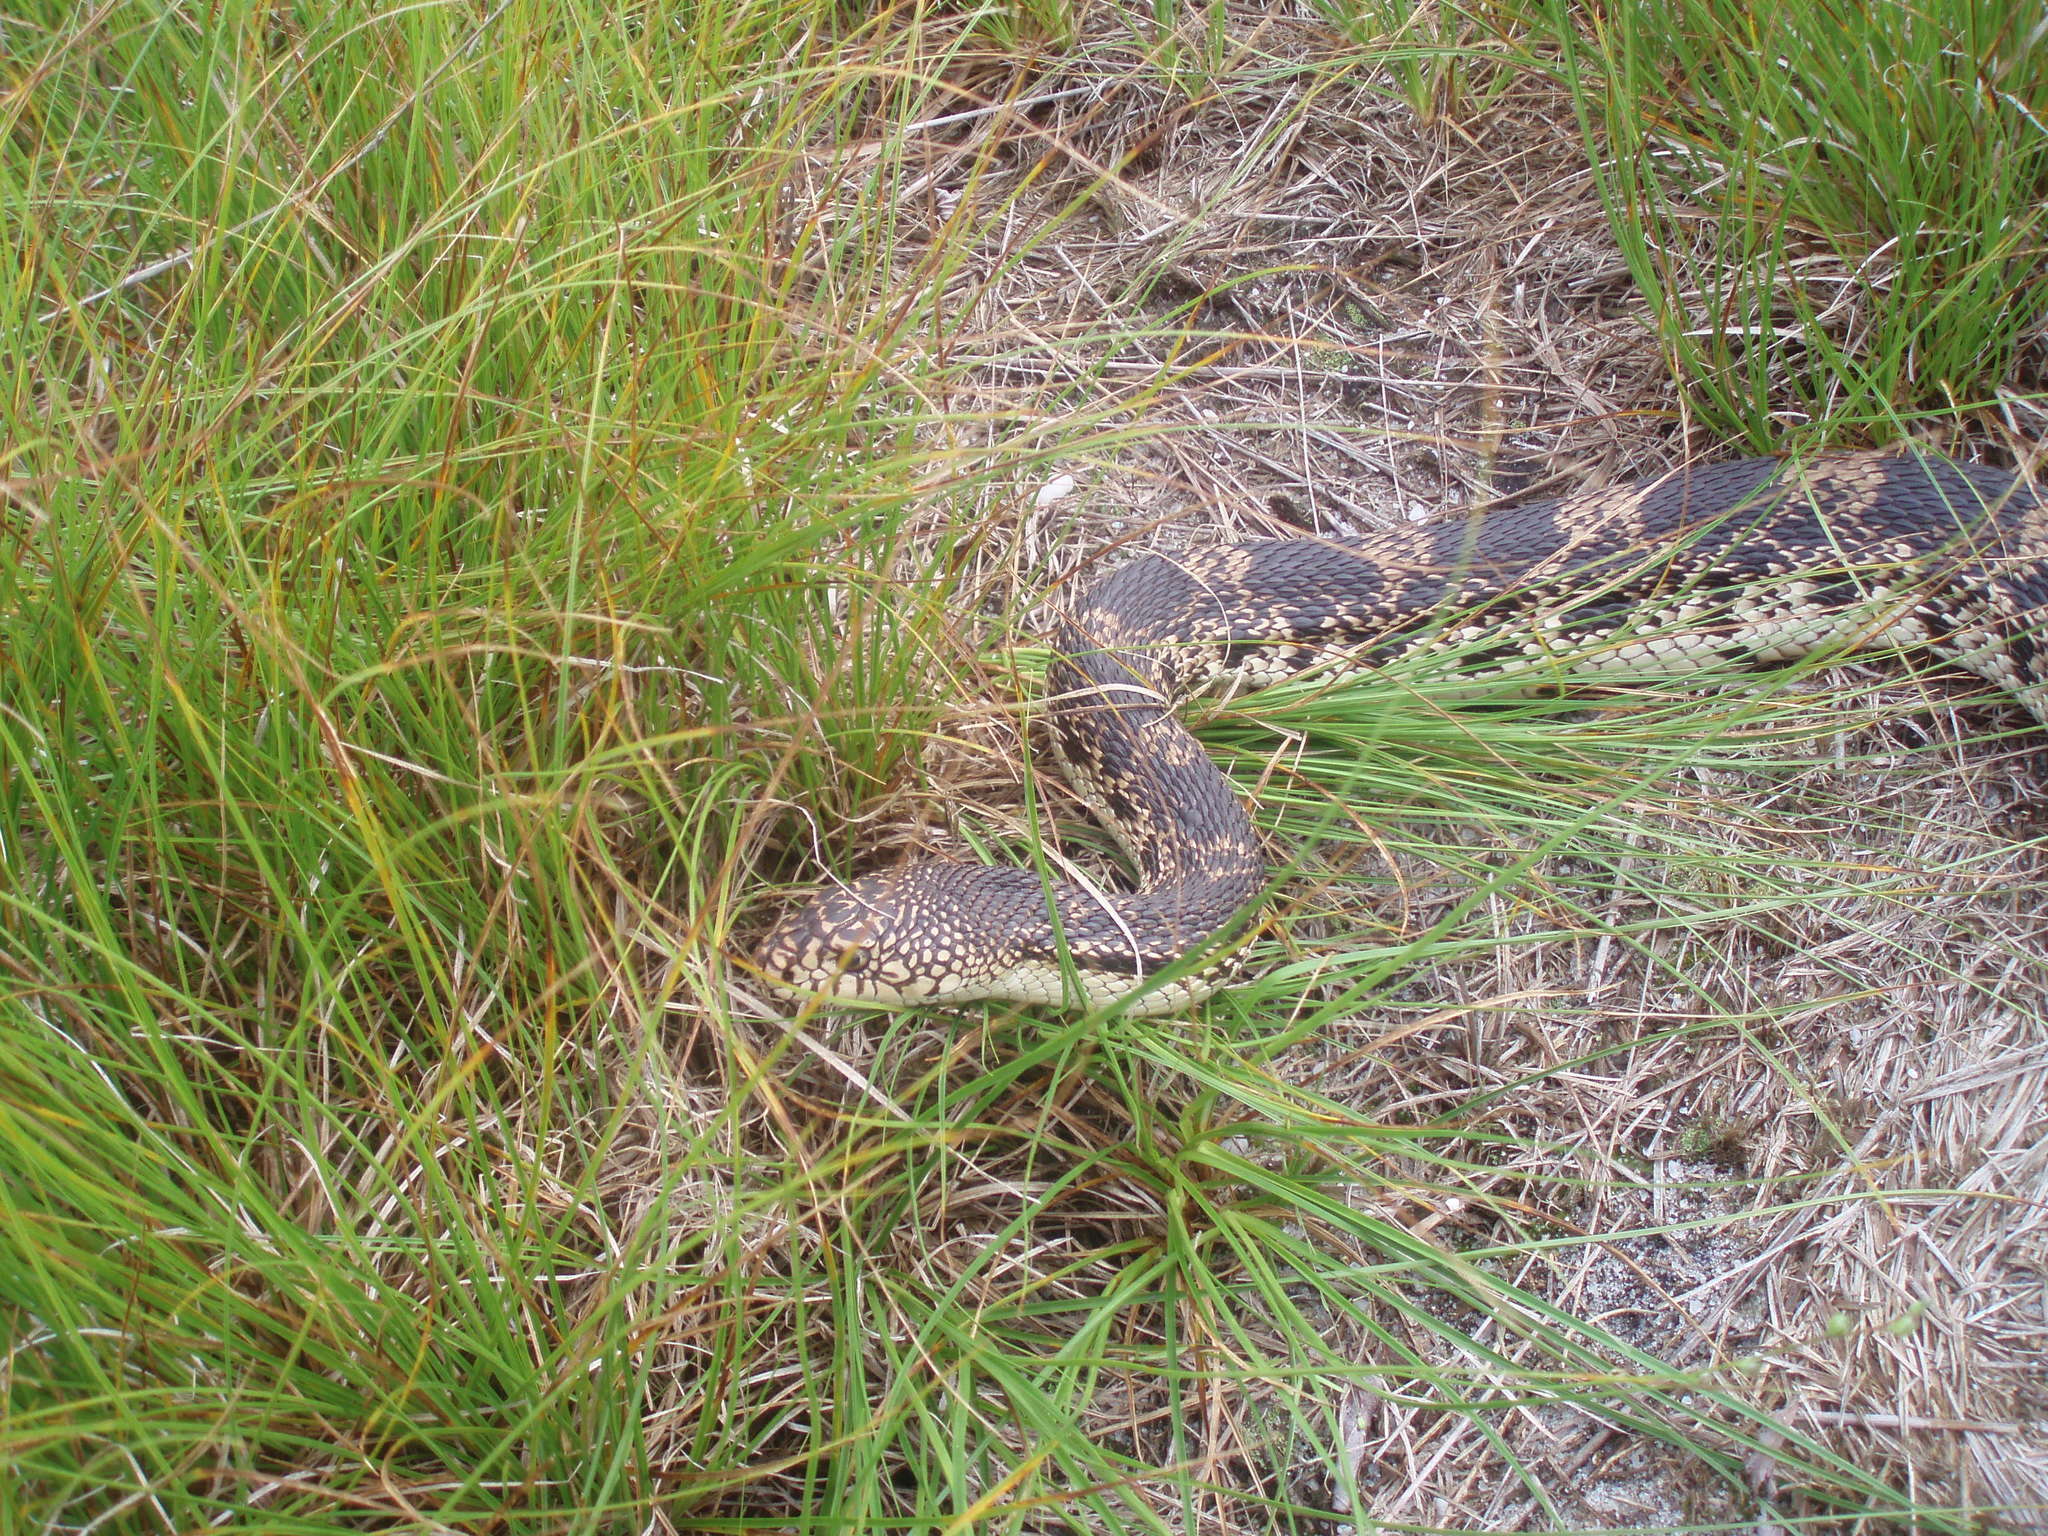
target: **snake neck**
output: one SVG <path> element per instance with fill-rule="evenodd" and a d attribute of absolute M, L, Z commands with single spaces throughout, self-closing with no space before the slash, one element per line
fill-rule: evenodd
<path fill-rule="evenodd" d="M 1174 713 L 1174 707 L 1196 677 L 1163 661 L 1157 650 L 1088 628 L 1084 614 L 1060 622 L 1055 633 L 1060 655 L 1048 673 L 1047 717 L 1050 735 L 1070 782 L 1124 849 L 1138 871 L 1138 893 L 1158 894 L 1186 887 L 1250 898 L 1264 878 L 1264 867 L 1255 831 L 1230 782 Z"/>

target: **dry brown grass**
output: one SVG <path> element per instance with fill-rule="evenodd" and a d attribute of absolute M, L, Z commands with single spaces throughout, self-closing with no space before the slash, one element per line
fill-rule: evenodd
<path fill-rule="evenodd" d="M 2048 1012 L 2041 747 L 1973 739 L 2018 717 L 1947 706 L 1940 685 L 1895 684 L 1843 706 L 1834 765 L 1796 773 L 1702 775 L 1699 802 L 1733 865 L 1766 879 L 1816 881 L 1810 861 L 1940 874 L 1884 892 L 1823 893 L 1773 924 L 1711 923 L 1657 945 L 1688 983 L 1622 945 L 1576 938 L 1526 942 L 1412 978 L 1394 1000 L 1295 1050 L 1279 1070 L 1369 1119 L 1414 1121 L 1490 1087 L 1519 1084 L 1482 1127 L 1523 1149 L 1457 1199 L 1424 1192 L 1390 1215 L 1417 1233 L 1469 1247 L 1536 1231 L 1587 1238 L 1523 1254 L 1511 1278 L 1681 1367 L 1748 1362 L 1740 1391 L 1926 1503 L 2003 1507 L 2017 1526 L 2048 1528 Z M 1491 109 L 1423 121 L 1372 78 L 1312 68 L 1330 39 L 1317 25 L 1234 11 L 1224 69 L 1194 96 L 1170 89 L 1137 49 L 1099 36 L 1027 81 L 982 78 L 977 88 L 1037 103 L 953 128 L 902 208 L 907 233 L 970 207 L 989 214 L 990 242 L 963 271 L 952 412 L 986 422 L 990 440 L 1057 439 L 1075 419 L 1143 420 L 1144 435 L 1083 457 L 1050 458 L 987 512 L 975 600 L 1006 612 L 1139 546 L 1198 544 L 1299 529 L 1359 531 L 1483 500 L 1616 479 L 1716 451 L 1695 438 L 1610 238 L 1565 98 L 1527 78 Z M 1554 1406 L 1509 1413 L 1493 1443 L 1472 1420 L 1359 1396 L 1338 1405 L 1377 1520 L 1488 1530 L 1530 1529 L 1550 1519 L 1506 1470 L 1505 1448 L 1549 1488 L 1566 1525 L 1660 1529 L 1746 1519 L 1669 1448 Z M 968 703 L 921 785 L 858 830 L 874 849 L 948 845 L 947 815 L 964 804 L 999 819 L 1020 803 L 1010 715 Z M 2037 406 L 2020 399 L 1951 448 L 1999 453 L 2042 435 Z M 1207 1476 L 1256 1461 L 1232 1412 L 1207 1423 Z M 1458 895 L 1432 868 L 1401 870 L 1415 932 Z M 1102 1402 L 1101 1429 L 1139 1448 L 1158 1402 Z M 1299 1468 L 1294 1492 L 1328 1491 L 1327 1469 Z M 1036 497 L 1057 472 L 1077 477 L 1076 495 Z M 832 200 L 837 165 L 820 168 L 820 206 Z M 1570 861 L 1552 858 L 1541 877 L 1570 883 Z"/>

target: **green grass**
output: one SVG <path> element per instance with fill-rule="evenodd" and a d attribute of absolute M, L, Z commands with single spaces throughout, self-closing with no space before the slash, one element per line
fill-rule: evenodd
<path fill-rule="evenodd" d="M 1456 124 L 1492 108 L 1521 78 L 1561 80 L 1573 97 L 1616 241 L 1658 328 L 1693 424 L 1707 438 L 1775 452 L 1789 443 L 1877 442 L 1999 419 L 2002 403 L 2045 387 L 2039 340 L 2048 309 L 2048 65 L 2033 14 L 1995 0 L 1873 5 L 1817 0 L 1758 6 L 1739 0 L 1628 0 L 1399 4 L 1376 0 L 1332 0 L 1318 7 L 1377 58 L 1417 113 Z"/>
<path fill-rule="evenodd" d="M 1529 52 L 1527 38 L 1537 13 L 1521 0 L 1476 0 L 1462 5 L 1443 0 L 1408 3 L 1403 0 L 1317 0 L 1316 8 L 1392 80 L 1402 99 L 1425 122 L 1465 120 L 1492 107 L 1523 73 L 1543 67 Z"/>
<path fill-rule="evenodd" d="M 534 1531 L 741 1530 L 1164 1528 L 1140 1485 L 1176 1474 L 1186 1523 L 1212 1499 L 1277 1523 L 1314 1520 L 1276 1469 L 1336 1457 L 1324 1382 L 1359 1381 L 1489 1423 L 1517 1402 L 1566 1401 L 1655 1437 L 1733 1490 L 1757 1456 L 1825 1507 L 1910 1513 L 1911 1497 L 1800 1437 L 1770 1437 L 1744 1398 L 1615 1340 L 1506 1278 L 1500 1251 L 1457 1252 L 1370 1212 L 1361 1190 L 1464 1187 L 1487 1176 L 1483 1128 L 1365 1123 L 1269 1066 L 1348 1000 L 1405 1008 L 1401 978 L 1503 941 L 1464 905 L 1422 934 L 1358 938 L 1356 908 L 1311 895 L 1261 934 L 1276 967 L 1193 1022 L 1025 1018 L 763 1016 L 729 987 L 728 939 L 847 849 L 852 819 L 914 763 L 953 670 L 977 664 L 959 589 L 977 485 L 1072 439 L 1106 452 L 1138 428 L 1057 411 L 1006 458 L 981 447 L 995 424 L 948 406 L 975 226 L 897 217 L 925 148 L 901 127 L 1027 89 L 1036 47 L 1072 19 L 1043 5 L 936 14 L 753 0 L 680 12 L 561 4 L 14 8 L 0 75 L 0 222 L 22 235 L 0 290 L 0 838 L 0 1466 L 0 1530 Z M 1451 718 L 1394 683 L 1340 704 L 1277 696 L 1218 725 L 1216 745 L 1248 780 L 1306 707 L 1321 745 L 1267 802 L 1292 843 L 1340 834 L 1335 801 L 1386 807 L 1393 841 L 1539 917 L 1652 949 L 1798 906 L 1811 888 L 1734 880 L 1709 840 L 1640 832 L 1680 768 L 1735 748 L 1695 710 L 1625 713 L 1564 752 L 1546 708 Z M 1580 843 L 1653 913 L 1621 923 L 1588 891 L 1546 890 L 1461 834 L 1525 851 Z M 1258 1467 L 1212 1467 L 1191 1428 L 1221 1392 L 1241 1401 Z M 1089 1414 L 1118 1392 L 1163 1412 L 1125 1441 L 1088 1432 Z M 1388 1311 L 1474 1360 L 1454 1373 L 1385 1331 Z M 1328 1343 L 1333 1317 L 1386 1345 L 1366 1361 Z M 1507 1362 L 1480 1317 L 1550 1363 Z M 1868 883 L 1822 860 L 1822 886 Z"/>
<path fill-rule="evenodd" d="M 650 1359 L 634 1335 L 667 1306 L 748 1317 L 741 1239 L 603 1207 L 599 1174 L 625 1138 L 656 1137 L 649 1210 L 738 1159 L 747 1092 L 707 1125 L 664 1117 L 663 1009 L 703 985 L 750 808 L 779 793 L 824 806 L 858 793 L 819 744 L 887 773 L 917 651 L 898 632 L 922 602 L 894 540 L 929 460 L 903 456 L 920 399 L 886 380 L 904 334 L 929 325 L 945 253 L 899 265 L 911 303 L 875 317 L 888 255 L 877 229 L 788 216 L 800 145 L 850 146 L 866 113 L 921 113 L 952 99 L 859 38 L 830 45 L 827 10 L 739 5 L 696 20 L 442 5 L 351 21 L 346 11 L 113 9 L 86 28 L 61 9 L 10 24 L 6 223 L 33 233 L 5 297 L 9 527 L 4 688 L 8 1314 L 16 1340 L 4 1432 L 18 1520 L 190 1520 L 258 1505 L 285 1528 L 404 1507 L 416 1482 L 444 1521 L 625 1509 L 655 1492 L 642 1441 Z M 754 1464 L 754 1424 L 706 1425 L 691 1461 L 724 1472 Z M 679 936 L 675 970 L 646 961 L 640 929 Z M 822 671 L 836 709 L 819 724 L 806 707 Z M 886 156 L 864 169 L 879 194 L 896 174 Z"/>
<path fill-rule="evenodd" d="M 1883 442 L 1916 426 L 1991 415 L 2048 314 L 2048 61 L 2030 13 L 1990 0 L 1867 6 L 1821 0 L 1758 7 L 1729 0 L 1617 0 L 1585 10 L 1555 3 L 1549 28 L 1591 139 L 1612 226 L 1703 429 L 1769 451 L 1800 429 L 1816 442 L 1850 437 Z M 2038 354 L 2022 388 L 2042 387 Z"/>

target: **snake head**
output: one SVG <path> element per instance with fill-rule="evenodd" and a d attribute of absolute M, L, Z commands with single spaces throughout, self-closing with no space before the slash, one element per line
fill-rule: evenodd
<path fill-rule="evenodd" d="M 885 1006 L 938 1001 L 965 1001 L 994 995 L 1013 964 L 1012 949 L 1000 941 L 1008 911 L 989 911 L 991 892 L 1013 883 L 1008 876 L 1025 872 L 923 863 L 889 873 L 864 877 L 819 895 L 781 919 L 759 944 L 753 959 L 767 980 L 781 991 Z M 1031 878 L 1027 895 L 1043 910 L 1042 888 Z"/>

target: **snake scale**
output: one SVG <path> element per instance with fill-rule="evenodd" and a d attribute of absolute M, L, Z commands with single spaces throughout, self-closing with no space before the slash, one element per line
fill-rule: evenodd
<path fill-rule="evenodd" d="M 1393 529 L 1366 537 L 1260 540 L 1174 557 L 1146 555 L 1109 574 L 1052 624 L 1046 708 L 1049 736 L 1073 785 L 1124 848 L 1138 876 L 1129 891 L 1109 892 L 1011 867 L 919 862 L 835 887 L 783 918 L 755 952 L 762 973 L 782 990 L 883 1004 L 992 999 L 1086 1007 L 1130 996 L 1133 1012 L 1165 1012 L 1206 995 L 1222 982 L 1216 969 L 1150 980 L 1217 935 L 1260 894 L 1267 877 L 1256 832 L 1229 782 L 1173 713 L 1175 701 L 1209 686 L 1263 687 L 1315 667 L 1352 675 L 1420 651 L 1465 674 L 1523 680 L 1532 690 L 1590 676 L 1667 676 L 1722 662 L 1767 665 L 1874 645 L 1923 649 L 2004 687 L 2048 725 L 2048 505 L 2038 490 L 2000 472 L 1929 455 L 1852 454 L 1797 461 L 1750 459 L 1678 471 L 1630 485 Z"/>

